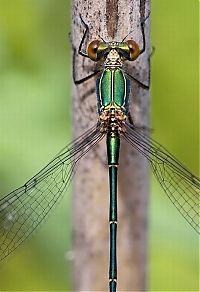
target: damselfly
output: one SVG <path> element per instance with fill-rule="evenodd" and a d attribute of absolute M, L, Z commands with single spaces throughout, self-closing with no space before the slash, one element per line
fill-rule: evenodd
<path fill-rule="evenodd" d="M 90 42 L 86 52 L 81 49 L 88 33 L 88 27 L 81 17 L 82 22 L 85 27 L 85 31 L 78 50 L 80 55 L 93 61 L 100 63 L 100 67 L 90 75 L 80 80 L 75 80 L 75 84 L 79 84 L 97 75 L 97 94 L 98 112 L 99 116 L 96 124 L 82 135 L 69 144 L 45 167 L 21 187 L 8 194 L 0 200 L 0 259 L 3 260 L 27 239 L 37 227 L 41 223 L 69 185 L 77 166 L 79 160 L 102 139 L 106 137 L 110 184 L 110 259 L 109 282 L 110 291 L 116 291 L 117 283 L 117 268 L 116 243 L 117 221 L 117 177 L 120 143 L 121 139 L 124 139 L 132 146 L 147 158 L 156 177 L 167 195 L 175 206 L 191 226 L 199 233 L 199 194 L 200 184 L 199 179 L 195 176 L 181 163 L 163 147 L 155 141 L 141 132 L 141 130 L 133 125 L 129 116 L 129 95 L 130 81 L 132 80 L 144 88 L 148 90 L 148 85 L 143 84 L 124 70 L 123 65 L 125 61 L 135 61 L 145 50 L 144 20 L 141 23 L 141 28 L 143 40 L 143 45 L 141 49 L 135 41 L 124 38 L 121 42 L 108 42 L 97 40 Z"/>

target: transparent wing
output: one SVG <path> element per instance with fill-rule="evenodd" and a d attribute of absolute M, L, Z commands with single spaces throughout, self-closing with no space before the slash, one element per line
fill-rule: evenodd
<path fill-rule="evenodd" d="M 62 193 L 69 185 L 79 159 L 84 155 L 102 139 L 104 135 L 100 131 L 98 125 L 95 125 L 81 136 L 68 145 L 45 167 L 29 180 L 24 185 L 8 194 L 8 195 L 0 199 L 0 261 L 6 257 L 18 247 L 24 240 L 28 238 L 37 227 L 44 219 L 52 208 L 61 197 Z"/>
<path fill-rule="evenodd" d="M 195 229 L 197 233 L 200 233 L 199 226 L 199 208 L 200 186 L 200 182 L 199 178 L 194 175 L 180 162 L 171 154 L 167 150 L 154 140 L 146 136 L 138 131 L 138 129 L 126 122 L 125 127 L 126 131 L 123 133 L 123 137 L 136 149 L 143 155 L 147 158 L 150 163 L 152 169 L 154 174 L 167 195 L 178 210 L 191 226 Z"/>

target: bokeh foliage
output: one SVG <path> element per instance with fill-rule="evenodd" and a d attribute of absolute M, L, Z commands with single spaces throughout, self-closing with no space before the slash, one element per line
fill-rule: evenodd
<path fill-rule="evenodd" d="M 0 195 L 5 194 L 23 183 L 49 161 L 55 153 L 65 145 L 71 138 L 71 51 L 68 35 L 70 28 L 70 3 L 66 0 L 22 0 L 10 1 L 0 0 L 0 162 Z M 152 44 L 157 48 L 152 58 L 152 86 L 151 93 L 152 99 L 151 110 L 153 134 L 155 138 L 163 144 L 198 175 L 198 154 L 199 150 L 198 137 L 198 15 L 198 0 L 152 0 Z M 21 249 L 0 267 L 0 290 L 20 290 L 27 291 L 48 290 L 71 290 L 70 282 L 72 266 L 70 250 L 71 236 L 70 210 L 71 200 L 68 194 L 35 236 Z M 198 238 L 168 200 L 158 185 L 153 180 L 149 214 L 149 290 L 154 291 L 197 291 L 198 280 Z"/>

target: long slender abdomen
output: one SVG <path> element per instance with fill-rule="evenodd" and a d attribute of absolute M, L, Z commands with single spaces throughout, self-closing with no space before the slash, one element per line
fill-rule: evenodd
<path fill-rule="evenodd" d="M 115 133 L 108 133 L 107 136 L 107 151 L 109 171 L 110 196 L 109 222 L 110 224 L 110 255 L 109 278 L 109 284 L 110 292 L 114 292 L 116 291 L 117 283 L 117 242 L 116 244 L 117 238 L 117 176 L 119 156 L 120 143 L 120 139 L 119 134 L 114 132 Z"/>

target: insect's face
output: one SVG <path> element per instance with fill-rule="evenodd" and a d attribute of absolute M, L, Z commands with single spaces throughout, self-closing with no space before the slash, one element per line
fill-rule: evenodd
<path fill-rule="evenodd" d="M 106 60 L 107 56 L 112 52 L 113 54 L 114 50 L 118 55 L 121 60 L 127 60 L 131 61 L 136 60 L 140 53 L 140 50 L 138 45 L 135 41 L 131 40 L 127 40 L 126 42 L 102 42 L 99 40 L 94 40 L 88 45 L 87 52 L 90 59 L 94 61 Z"/>

